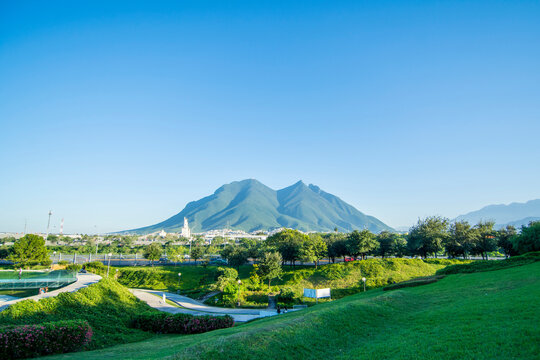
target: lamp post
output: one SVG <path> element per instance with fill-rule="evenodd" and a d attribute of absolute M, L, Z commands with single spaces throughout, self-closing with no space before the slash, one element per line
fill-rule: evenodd
<path fill-rule="evenodd" d="M 53 251 L 53 260 L 56 256 L 56 251 Z"/>
<path fill-rule="evenodd" d="M 115 279 L 118 279 L 118 275 L 119 269 L 116 269 L 115 274 Z"/>
<path fill-rule="evenodd" d="M 367 278 L 363 277 L 362 278 L 364 290 L 365 293 L 366 290 L 366 279 Z"/>
<path fill-rule="evenodd" d="M 111 260 L 112 253 L 108 253 L 107 256 L 108 254 L 108 260 L 107 273 L 107 277 L 109 277 L 110 259 Z"/>
<path fill-rule="evenodd" d="M 180 290 L 180 284 L 181 274 L 179 271 L 178 276 L 178 282 L 179 292 Z"/>
<path fill-rule="evenodd" d="M 240 297 L 240 287 L 242 283 L 242 281 L 240 279 L 236 282 L 238 282 L 238 286 L 237 299 L 237 306 L 240 306 L 239 295 Z"/>

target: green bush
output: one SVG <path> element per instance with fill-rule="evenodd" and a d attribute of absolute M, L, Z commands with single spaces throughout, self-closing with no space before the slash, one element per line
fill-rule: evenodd
<path fill-rule="evenodd" d="M 284 287 L 286 288 L 281 288 L 280 292 L 278 296 L 278 301 L 286 304 L 290 304 L 294 302 L 295 298 L 295 294 L 293 289 L 289 287 Z"/>
<path fill-rule="evenodd" d="M 37 325 L 30 325 L 8 326 L 0 328 L 0 358 L 5 359 L 16 359 L 76 351 L 85 347 L 92 340 L 92 329 L 87 321 L 79 320 L 71 320 L 67 321 L 50 322 Z"/>
<path fill-rule="evenodd" d="M 142 314 L 135 317 L 132 322 L 132 326 L 139 329 L 156 333 L 194 334 L 198 333 L 202 333 L 218 329 L 232 327 L 234 324 L 234 320 L 230 315 L 220 316 L 195 316 L 188 314 L 176 314 L 154 313 L 152 314 Z"/>
<path fill-rule="evenodd" d="M 50 258 L 46 258 L 46 259 L 41 260 L 40 264 L 43 266 L 48 267 L 52 265 L 52 260 Z"/>
<path fill-rule="evenodd" d="M 246 305 L 248 304 L 252 304 L 258 306 L 262 306 L 260 305 L 267 306 L 268 304 L 268 294 L 264 291 L 247 291 L 244 297 Z"/>
<path fill-rule="evenodd" d="M 75 271 L 73 272 L 78 272 L 82 269 L 82 265 L 80 264 L 71 264 L 67 266 L 66 265 L 66 270 Z"/>
<path fill-rule="evenodd" d="M 451 265 L 437 271 L 437 274 L 446 275 L 461 273 L 469 273 L 491 271 L 529 264 L 540 260 L 540 252 L 533 252 L 522 255 L 513 257 L 503 260 L 479 260 L 465 264 L 461 264 Z"/>
<path fill-rule="evenodd" d="M 70 264 L 70 262 L 66 260 L 59 260 L 57 264 L 61 266 L 66 266 Z"/>
<path fill-rule="evenodd" d="M 107 267 L 102 263 L 98 261 L 93 261 L 95 262 L 89 262 L 84 264 L 84 267 L 86 270 L 96 274 L 104 276 L 106 272 Z"/>
<path fill-rule="evenodd" d="M 445 275 L 438 275 L 434 276 L 426 277 L 414 279 L 407 281 L 390 285 L 383 288 L 384 291 L 393 290 L 408 287 L 414 287 L 428 284 L 433 283 L 445 277 L 443 276 Z"/>
<path fill-rule="evenodd" d="M 348 275 L 349 273 L 344 266 L 324 266 L 323 268 L 322 266 L 320 273 L 327 279 L 331 280 L 335 280 L 342 279 Z"/>

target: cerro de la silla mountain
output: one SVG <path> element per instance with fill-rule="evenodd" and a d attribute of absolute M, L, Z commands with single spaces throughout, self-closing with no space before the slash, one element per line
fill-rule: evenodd
<path fill-rule="evenodd" d="M 357 229 L 367 229 L 374 232 L 379 232 L 383 230 L 391 230 L 391 228 L 376 218 L 362 213 L 336 196 L 325 192 L 315 185 L 307 185 L 300 181 L 288 187 L 276 191 L 253 179 L 249 179 L 228 184 L 222 186 L 211 195 L 189 203 L 182 211 L 166 220 L 157 224 L 136 229 L 124 231 L 124 233 L 132 233 L 145 234 L 163 230 L 167 232 L 175 232 L 182 228 L 184 217 L 188 219 L 192 232 L 199 232 L 227 228 L 247 231 L 268 230 L 283 227 L 292 228 L 304 231 L 333 231 L 336 227 L 340 231 L 349 231 Z"/>

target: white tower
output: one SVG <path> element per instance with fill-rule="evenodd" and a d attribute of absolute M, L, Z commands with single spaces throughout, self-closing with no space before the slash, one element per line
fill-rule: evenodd
<path fill-rule="evenodd" d="M 191 236 L 190 230 L 189 228 L 188 221 L 186 217 L 184 217 L 184 223 L 183 227 L 181 231 L 181 236 L 187 238 L 188 240 Z"/>

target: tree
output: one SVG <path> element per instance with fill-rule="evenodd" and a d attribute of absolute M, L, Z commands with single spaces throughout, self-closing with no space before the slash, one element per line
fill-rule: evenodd
<path fill-rule="evenodd" d="M 496 232 L 497 244 L 503 251 L 505 253 L 505 257 L 507 258 L 516 254 L 516 252 L 514 249 L 514 238 L 517 234 L 516 230 L 514 226 L 509 225 L 501 229 Z"/>
<path fill-rule="evenodd" d="M 383 258 L 386 256 L 391 255 L 395 253 L 395 249 L 397 242 L 398 234 L 387 231 L 382 231 L 377 237 L 377 239 L 379 246 L 377 250 L 377 254 Z"/>
<path fill-rule="evenodd" d="M 491 221 L 485 222 L 480 222 L 474 227 L 477 231 L 477 240 L 473 249 L 474 254 L 481 254 L 483 259 L 488 260 L 488 252 L 495 251 L 497 248 L 497 241 L 495 237 L 495 232 L 493 228 L 495 223 Z"/>
<path fill-rule="evenodd" d="M 466 259 L 473 249 L 477 240 L 477 231 L 466 221 L 455 221 L 450 227 L 448 235 L 444 240 L 443 244 L 448 255 L 452 257 L 457 257 L 461 255 Z"/>
<path fill-rule="evenodd" d="M 319 234 L 310 234 L 307 241 L 303 245 L 301 252 L 301 257 L 303 261 L 315 263 L 315 268 L 317 268 L 320 260 L 326 256 L 327 252 L 327 245 Z"/>
<path fill-rule="evenodd" d="M 405 235 L 403 235 L 399 234 L 395 239 L 394 247 L 393 251 L 395 256 L 398 257 L 403 257 L 408 254 L 407 240 Z"/>
<path fill-rule="evenodd" d="M 46 240 L 50 242 L 52 244 L 58 243 L 59 239 L 60 240 L 58 236 L 54 234 L 50 234 L 48 235 Z"/>
<path fill-rule="evenodd" d="M 345 234 L 339 233 L 334 233 L 330 234 L 326 234 L 323 238 L 327 246 L 327 254 L 334 264 L 335 262 L 335 258 L 347 255 L 348 253 L 346 242 L 346 238 Z"/>
<path fill-rule="evenodd" d="M 201 259 L 204 255 L 205 251 L 203 247 L 203 246 L 198 245 L 194 247 L 193 247 L 191 251 L 191 257 L 197 261 L 197 259 Z"/>
<path fill-rule="evenodd" d="M 524 254 L 528 252 L 536 251 L 540 251 L 540 221 L 535 222 L 530 222 L 528 226 L 522 226 L 521 234 L 514 239 L 514 250 L 519 254 Z"/>
<path fill-rule="evenodd" d="M 247 255 L 247 257 L 252 259 L 256 259 L 261 255 L 260 252 L 261 246 L 260 242 L 254 239 L 250 238 L 244 238 L 240 239 L 240 246 L 246 251 Z"/>
<path fill-rule="evenodd" d="M 430 254 L 437 256 L 438 251 L 442 250 L 442 245 L 448 234 L 447 232 L 448 220 L 444 218 L 436 216 L 428 217 L 423 220 L 419 219 L 417 224 L 411 228 L 407 240 L 409 252 L 413 255 L 420 255 L 425 258 Z"/>
<path fill-rule="evenodd" d="M 217 271 L 217 275 L 218 275 L 217 281 L 214 285 L 213 287 L 218 290 L 223 291 L 224 291 L 225 287 L 231 282 L 235 282 L 238 277 L 238 273 L 235 269 L 228 267 L 219 267 Z"/>
<path fill-rule="evenodd" d="M 257 265 L 259 266 L 260 277 L 268 281 L 268 286 L 270 290 L 271 280 L 272 280 L 281 276 L 282 272 L 281 263 L 282 263 L 282 259 L 281 255 L 277 252 L 269 252 L 264 255 L 261 262 Z"/>
<path fill-rule="evenodd" d="M 225 240 L 222 236 L 216 236 L 211 240 L 211 244 L 215 246 L 219 247 L 219 246 L 224 244 Z"/>
<path fill-rule="evenodd" d="M 248 253 L 246 249 L 238 247 L 234 247 L 232 251 L 228 253 L 228 257 L 226 257 L 227 260 L 229 265 L 238 269 L 239 271 L 240 266 L 245 264 L 247 262 L 248 258 Z"/>
<path fill-rule="evenodd" d="M 151 265 L 153 266 L 153 262 L 160 259 L 162 252 L 162 246 L 158 242 L 154 242 L 145 247 L 144 254 L 143 254 L 145 258 L 151 261 Z"/>
<path fill-rule="evenodd" d="M 356 259 L 360 254 L 363 261 L 365 258 L 366 254 L 378 248 L 378 243 L 374 234 L 368 230 L 365 229 L 361 231 L 355 230 L 348 235 L 347 240 L 347 247 L 351 255 Z"/>
<path fill-rule="evenodd" d="M 267 238 L 266 242 L 268 246 L 274 246 L 281 255 L 283 261 L 289 261 L 294 267 L 295 262 L 299 260 L 301 256 L 301 252 L 304 242 L 308 241 L 308 236 L 296 230 L 286 229 Z"/>
<path fill-rule="evenodd" d="M 27 268 L 31 265 L 48 263 L 50 259 L 45 246 L 45 240 L 40 236 L 33 234 L 26 234 L 26 235 L 15 241 L 8 259 L 14 262 L 18 266 Z"/>

